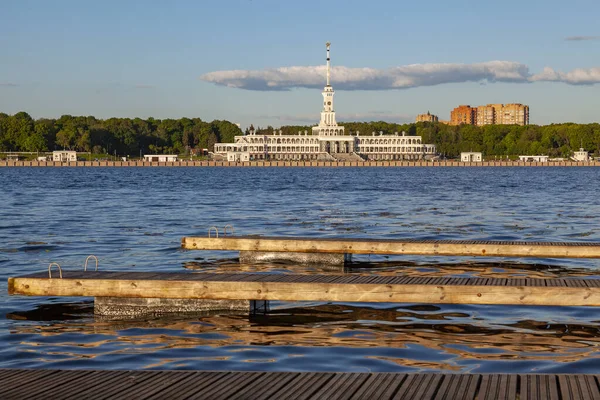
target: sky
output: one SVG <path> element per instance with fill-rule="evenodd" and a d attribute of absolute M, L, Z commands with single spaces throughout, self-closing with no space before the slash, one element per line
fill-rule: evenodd
<path fill-rule="evenodd" d="M 600 121 L 600 0 L 505 0 L 501 2 L 472 1 L 336 0 L 323 1 L 243 0 L 114 0 L 92 1 L 70 0 L 0 0 L 0 112 L 11 114 L 24 110 L 35 118 L 57 118 L 64 114 L 112 117 L 227 119 L 244 127 L 317 124 L 325 81 L 325 42 L 331 42 L 332 80 L 338 121 L 369 121 L 412 122 L 417 114 L 430 112 L 448 120 L 451 109 L 461 104 L 520 103 L 529 104 L 531 124 L 570 122 L 587 123 Z"/>

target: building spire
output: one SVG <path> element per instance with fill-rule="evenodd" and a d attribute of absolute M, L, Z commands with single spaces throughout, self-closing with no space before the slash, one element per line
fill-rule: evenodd
<path fill-rule="evenodd" d="M 326 58 L 327 64 L 327 80 L 326 85 L 329 86 L 330 86 L 330 47 L 331 43 L 329 42 L 326 43 L 327 55 L 327 60 Z"/>

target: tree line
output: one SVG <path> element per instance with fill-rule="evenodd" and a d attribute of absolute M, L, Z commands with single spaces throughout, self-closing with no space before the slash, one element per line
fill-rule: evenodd
<path fill-rule="evenodd" d="M 568 157 L 582 146 L 586 151 L 600 155 L 600 123 L 586 124 L 567 123 L 544 125 L 529 125 L 525 126 L 513 125 L 491 125 L 483 126 L 463 125 L 453 126 L 441 123 L 433 123 L 425 122 L 401 124 L 378 121 L 376 122 L 345 122 L 339 124 L 345 127 L 346 134 L 354 135 L 358 132 L 359 136 L 377 134 L 391 134 L 404 132 L 408 135 L 422 136 L 422 143 L 435 144 L 438 153 L 449 158 L 455 158 L 465 151 L 475 151 L 482 152 L 486 157 L 493 156 L 501 157 L 523 155 L 547 155 L 551 157 Z M 284 126 L 276 130 L 282 130 L 282 134 L 295 135 L 306 130 L 310 134 L 312 126 Z M 261 134 L 273 133 L 273 127 L 257 128 L 256 133 Z"/>
<path fill-rule="evenodd" d="M 89 116 L 75 116 L 65 115 L 57 119 L 34 119 L 24 111 L 13 115 L 0 113 L 0 151 L 39 152 L 66 149 L 99 154 L 104 153 L 135 156 L 140 153 L 165 153 L 185 154 L 203 149 L 213 150 L 216 142 L 233 142 L 234 136 L 243 134 L 238 126 L 228 121 L 220 120 L 205 122 L 198 118 L 165 119 L 111 118 L 104 120 Z M 346 134 L 356 135 L 389 134 L 405 132 L 409 135 L 421 136 L 423 143 L 435 144 L 439 154 L 450 158 L 457 157 L 464 151 L 482 151 L 485 156 L 548 155 L 552 157 L 567 157 L 581 147 L 592 153 L 600 155 L 600 123 L 584 124 L 566 123 L 541 126 L 491 125 L 481 127 L 469 125 L 452 126 L 440 123 L 430 123 L 426 122 L 401 124 L 378 121 L 374 122 L 351 122 L 341 123 L 345 128 Z M 311 134 L 312 126 L 295 125 L 276 128 L 285 135 L 296 135 L 305 131 Z M 258 135 L 273 134 L 274 128 L 270 126 L 263 128 L 250 126 L 244 133 L 248 135 L 252 129 Z"/>
<path fill-rule="evenodd" d="M 89 116 L 78 116 L 64 115 L 57 119 L 49 119 L 43 118 L 35 120 L 25 112 L 20 112 L 11 116 L 0 112 L 0 151 L 42 152 L 63 149 L 100 154 L 104 153 L 135 156 L 140 153 L 185 154 L 197 150 L 208 149 L 212 151 L 216 142 L 232 142 L 235 136 L 243 133 L 238 126 L 228 121 L 220 120 L 205 122 L 198 118 L 165 119 L 111 118 L 104 120 Z"/>

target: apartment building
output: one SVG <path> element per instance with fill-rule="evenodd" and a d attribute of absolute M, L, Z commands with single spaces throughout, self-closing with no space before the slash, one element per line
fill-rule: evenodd
<path fill-rule="evenodd" d="M 509 104 L 490 104 L 482 106 L 473 107 L 462 105 L 454 109 L 451 113 L 450 123 L 453 125 L 468 124 L 480 126 L 493 125 L 529 125 L 529 106 L 518 103 L 511 103 Z"/>
<path fill-rule="evenodd" d="M 450 120 L 450 125 L 458 125 L 462 124 L 475 125 L 477 124 L 477 108 L 474 108 L 469 105 L 460 105 L 451 111 Z"/>
<path fill-rule="evenodd" d="M 438 116 L 434 115 L 429 112 L 425 113 L 427 114 L 421 114 L 417 115 L 416 120 L 416 122 L 438 122 L 439 120 Z"/>
<path fill-rule="evenodd" d="M 514 125 L 529 125 L 529 106 L 516 103 L 503 105 L 501 109 L 496 114 L 497 124 Z"/>

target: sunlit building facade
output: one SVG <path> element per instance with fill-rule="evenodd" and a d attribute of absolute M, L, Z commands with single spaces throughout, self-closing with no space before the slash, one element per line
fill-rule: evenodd
<path fill-rule="evenodd" d="M 451 112 L 451 117 L 450 124 L 455 125 L 465 124 L 481 126 L 492 125 L 529 125 L 529 106 L 518 103 L 512 103 L 510 104 L 491 104 L 475 107 L 464 105 L 459 106 Z"/>
<path fill-rule="evenodd" d="M 407 136 L 404 132 L 391 134 L 374 133 L 370 136 L 359 136 L 359 131 L 348 135 L 344 127 L 337 124 L 334 106 L 334 90 L 330 83 L 330 43 L 327 43 L 327 66 L 326 85 L 322 93 L 323 98 L 322 109 L 319 123 L 309 131 L 300 132 L 296 135 L 284 135 L 276 131 L 268 135 L 260 135 L 251 130 L 249 135 L 235 136 L 234 143 L 219 143 L 215 144 L 214 156 L 231 161 L 274 160 L 327 160 L 350 161 L 379 160 L 415 160 L 434 157 L 436 152 L 435 144 L 423 144 L 420 136 Z"/>
<path fill-rule="evenodd" d="M 439 120 L 438 116 L 434 115 L 429 112 L 425 113 L 427 114 L 421 114 L 417 115 L 416 120 L 417 124 L 419 122 L 438 122 Z"/>

